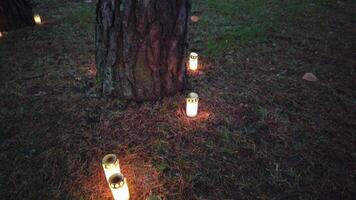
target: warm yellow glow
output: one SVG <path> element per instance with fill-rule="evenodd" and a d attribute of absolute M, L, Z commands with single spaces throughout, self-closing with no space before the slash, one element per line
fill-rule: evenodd
<path fill-rule="evenodd" d="M 114 198 L 114 200 L 129 200 L 130 196 L 128 186 L 126 180 L 122 174 L 120 173 L 110 176 L 109 183 L 112 194 Z"/>
<path fill-rule="evenodd" d="M 196 71 L 198 68 L 198 54 L 193 52 L 190 54 L 189 67 L 189 69 L 193 71 Z"/>
<path fill-rule="evenodd" d="M 102 164 L 107 181 L 109 181 L 109 178 L 114 174 L 120 173 L 121 170 L 120 169 L 119 161 L 116 156 L 116 155 L 113 154 L 109 154 L 103 157 Z"/>
<path fill-rule="evenodd" d="M 186 100 L 186 113 L 188 117 L 196 117 L 198 113 L 198 104 L 199 100 L 198 95 L 197 93 L 189 93 L 189 94 Z"/>
<path fill-rule="evenodd" d="M 41 18 L 39 14 L 35 14 L 34 16 L 34 20 L 36 24 L 41 24 Z"/>

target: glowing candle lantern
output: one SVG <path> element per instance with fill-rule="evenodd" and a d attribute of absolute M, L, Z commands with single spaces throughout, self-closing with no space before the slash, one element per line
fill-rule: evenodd
<path fill-rule="evenodd" d="M 188 117 L 193 117 L 197 116 L 198 112 L 198 104 L 199 100 L 198 95 L 197 93 L 189 93 L 189 94 L 186 100 L 186 113 Z"/>
<path fill-rule="evenodd" d="M 110 187 L 114 200 L 129 200 L 130 196 L 128 186 L 126 180 L 122 174 L 120 173 L 116 174 L 114 174 L 110 177 L 109 182 Z"/>
<path fill-rule="evenodd" d="M 109 178 L 114 174 L 120 173 L 121 170 L 120 169 L 119 161 L 116 156 L 117 155 L 111 154 L 105 155 L 102 161 L 102 164 L 107 181 L 109 181 Z"/>
<path fill-rule="evenodd" d="M 36 24 L 41 24 L 41 18 L 39 14 L 35 14 L 34 16 L 34 20 Z"/>
<path fill-rule="evenodd" d="M 189 65 L 190 70 L 195 71 L 197 70 L 198 66 L 198 54 L 193 52 L 190 54 L 190 58 Z"/>

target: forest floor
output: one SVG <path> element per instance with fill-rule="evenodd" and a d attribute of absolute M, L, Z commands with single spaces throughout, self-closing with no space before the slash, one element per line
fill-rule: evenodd
<path fill-rule="evenodd" d="M 42 25 L 8 32 L 0 41 L 0 199 L 110 199 L 111 195 L 105 181 L 101 166 L 101 158 L 108 153 L 115 153 L 119 156 L 122 170 L 127 178 L 133 200 L 145 199 L 149 195 L 156 195 L 168 199 L 354 199 L 356 194 L 356 54 L 356 1 L 317 0 L 313 1 L 248 0 L 193 0 L 193 15 L 197 16 L 191 26 L 191 49 L 200 53 L 202 60 L 199 73 L 190 77 L 190 89 L 198 92 L 201 98 L 200 111 L 198 118 L 188 119 L 184 114 L 184 94 L 154 102 L 140 104 L 99 98 L 95 89 L 95 55 L 94 37 L 95 3 L 88 3 L 83 0 L 34 0 L 35 11 L 41 14 L 44 21 Z M 319 79 L 314 82 L 301 79 L 306 72 L 312 72 Z"/>

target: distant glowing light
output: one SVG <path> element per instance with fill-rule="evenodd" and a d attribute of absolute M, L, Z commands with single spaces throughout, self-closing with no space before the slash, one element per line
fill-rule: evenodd
<path fill-rule="evenodd" d="M 3 33 L 1 31 L 0 34 L 0 38 L 3 37 Z"/>
<path fill-rule="evenodd" d="M 102 160 L 102 165 L 104 170 L 105 176 L 108 182 L 109 182 L 109 178 L 114 174 L 120 173 L 121 172 L 119 163 L 119 159 L 113 154 L 109 154 L 105 156 L 104 157 Z"/>
<path fill-rule="evenodd" d="M 37 25 L 38 23 L 38 25 L 42 23 L 41 18 L 39 14 L 35 14 L 34 16 L 34 20 Z"/>
<path fill-rule="evenodd" d="M 198 108 L 199 98 L 197 93 L 192 92 L 191 94 L 190 92 L 186 99 L 186 113 L 188 117 L 196 117 L 198 113 Z"/>
<path fill-rule="evenodd" d="M 194 52 L 191 52 L 190 56 L 189 65 L 189 69 L 193 71 L 196 71 L 198 68 L 198 54 Z"/>
<path fill-rule="evenodd" d="M 114 200 L 129 200 L 130 196 L 128 186 L 126 180 L 126 178 L 124 178 L 123 174 L 119 173 L 115 174 L 113 174 L 109 179 L 109 183 L 112 194 L 114 198 Z"/>

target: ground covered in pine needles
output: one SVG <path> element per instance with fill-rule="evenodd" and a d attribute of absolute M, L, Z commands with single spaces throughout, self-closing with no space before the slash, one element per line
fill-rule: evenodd
<path fill-rule="evenodd" d="M 200 53 L 203 62 L 199 73 L 190 75 L 189 91 L 197 91 L 201 97 L 200 112 L 198 118 L 188 119 L 184 113 L 184 94 L 154 102 L 139 104 L 111 99 L 101 99 L 95 91 L 95 55 L 94 37 L 95 3 L 82 0 L 34 0 L 35 11 L 41 14 L 45 24 L 9 32 L 0 39 L 0 107 L 0 199 L 112 199 L 101 166 L 101 158 L 108 153 L 115 153 L 119 156 L 123 172 L 127 178 L 133 200 L 141 200 L 150 195 L 160 196 L 164 199 L 352 199 L 355 195 L 356 118 L 355 13 L 355 1 L 338 1 L 324 0 L 308 1 L 250 0 L 193 0 L 193 21 L 191 27 L 191 49 Z M 312 73 L 319 79 L 313 82 L 301 79 L 306 72 Z"/>

